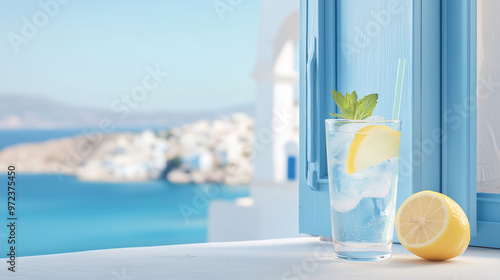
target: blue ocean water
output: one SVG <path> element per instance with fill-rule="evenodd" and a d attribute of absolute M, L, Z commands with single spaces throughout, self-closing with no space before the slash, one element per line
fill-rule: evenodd
<path fill-rule="evenodd" d="M 236 198 L 248 196 L 248 187 L 235 187 L 186 184 L 177 185 L 162 181 L 154 181 L 135 183 L 119 183 L 83 182 L 71 176 L 64 176 L 61 183 L 56 175 L 27 175 L 19 174 L 17 178 L 16 214 L 18 218 L 17 225 L 17 238 L 16 242 L 19 256 L 25 256 L 113 248 L 180 244 L 206 242 L 208 200 L 212 198 L 232 200 Z M 4 257 L 8 248 L 6 226 L 0 228 L 0 258 Z M 0 194 L 0 207 L 4 209 L 1 215 L 2 224 L 7 223 L 6 216 L 7 209 L 6 196 L 6 186 Z M 181 209 L 185 210 L 184 215 Z"/>
<path fill-rule="evenodd" d="M 207 233 L 207 221 L 208 201 L 215 199 L 232 200 L 249 195 L 248 186 L 235 187 L 191 184 L 177 185 L 162 180 L 128 183 L 84 182 L 70 176 L 63 176 L 61 182 L 58 176 L 53 174 L 39 175 L 23 174 L 20 169 L 16 179 L 16 214 L 18 218 L 16 230 L 16 247 L 18 256 L 25 256 L 60 253 L 113 248 L 166 245 L 205 242 Z M 0 169 L 0 184 L 4 181 L 4 186 L 0 186 L 0 252 L 0 258 L 4 258 L 10 246 L 7 242 L 7 166 L 4 173 Z M 17 135 L 19 142 L 30 142 L 36 132 L 25 132 L 25 138 Z M 61 135 L 66 136 L 72 131 L 65 132 L 61 131 L 51 136 Z M 48 134 L 44 137 L 35 137 L 50 139 Z M 0 136 L 6 135 L 4 130 Z"/>

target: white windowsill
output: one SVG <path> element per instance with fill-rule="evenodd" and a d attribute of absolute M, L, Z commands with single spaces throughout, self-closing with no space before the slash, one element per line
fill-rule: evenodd
<path fill-rule="evenodd" d="M 400 245 L 395 244 L 393 257 L 389 260 L 377 262 L 352 262 L 333 259 L 325 254 L 330 248 L 331 244 L 312 237 L 255 241 L 216 243 L 106 250 L 20 258 L 18 262 L 18 271 L 14 273 L 8 272 L 5 259 L 1 259 L 0 279 L 90 279 L 94 280 L 171 279 L 260 279 L 405 279 L 500 279 L 500 250 L 470 247 L 462 256 L 445 262 L 432 262 L 421 259 L 411 254 Z"/>

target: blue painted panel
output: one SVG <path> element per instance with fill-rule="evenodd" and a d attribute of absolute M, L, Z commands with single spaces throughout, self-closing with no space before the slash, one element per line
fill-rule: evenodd
<path fill-rule="evenodd" d="M 332 104 L 325 102 L 327 98 L 331 98 L 329 94 L 325 92 L 325 88 L 334 88 L 335 84 L 336 59 L 334 50 L 335 46 L 335 7 L 334 2 L 327 0 L 301 0 L 300 74 L 301 80 L 306 82 L 300 83 L 301 94 L 300 99 L 300 160 L 299 199 L 299 231 L 306 234 L 327 236 L 331 234 L 328 187 L 325 183 L 326 168 L 320 165 L 326 161 L 325 147 L 324 124 L 324 113 L 335 110 Z"/>
<path fill-rule="evenodd" d="M 412 74 L 412 97 L 411 136 L 412 140 L 409 159 L 401 162 L 399 173 L 407 182 L 400 180 L 400 186 L 411 185 L 404 187 L 399 187 L 397 207 L 408 197 L 412 194 L 424 190 L 441 191 L 441 141 L 440 137 L 441 127 L 441 11 L 441 1 L 431 1 L 413 0 L 412 44 L 412 59 L 413 63 Z M 411 171 L 411 177 L 406 176 Z M 393 239 L 398 242 L 396 235 Z"/>
<path fill-rule="evenodd" d="M 467 82 L 465 90 L 468 94 L 461 97 L 465 99 L 461 105 L 466 106 L 466 115 L 465 122 L 460 123 L 459 130 L 465 131 L 465 139 L 456 144 L 453 148 L 459 147 L 459 150 L 449 150 L 459 154 L 458 162 L 454 162 L 451 155 L 448 153 L 448 171 L 465 164 L 468 169 L 465 175 L 460 177 L 465 180 L 458 188 L 450 184 L 447 188 L 447 192 L 453 195 L 455 200 L 462 200 L 458 203 L 465 204 L 471 226 L 471 245 L 498 248 L 500 248 L 500 239 L 498 238 L 500 233 L 500 194 L 476 193 L 477 187 L 476 169 L 477 159 L 476 151 L 477 143 L 477 42 L 477 0 L 469 0 L 459 4 L 448 0 L 448 7 L 449 11 L 447 20 L 451 26 L 447 29 L 449 37 L 455 37 L 456 33 L 460 32 L 468 36 L 467 40 L 463 39 L 461 42 L 467 50 L 467 58 L 468 64 L 466 69 L 467 73 L 460 72 Z M 457 17 L 461 17 L 466 22 L 466 26 L 453 26 L 457 22 L 452 22 Z M 453 98 L 454 96 L 450 90 L 446 96 L 456 102 Z M 461 142 L 465 142 L 466 150 L 461 150 L 463 143 Z M 448 106 L 454 106 L 452 102 L 448 102 Z M 450 16 L 451 11 L 455 13 L 453 17 Z M 459 74 L 454 71 L 450 74 Z M 450 45 L 449 49 L 456 47 Z M 449 7 L 453 2 L 453 8 Z M 450 177 L 456 173 L 450 174 Z"/>
<path fill-rule="evenodd" d="M 359 96 L 374 93 L 379 93 L 379 102 L 373 114 L 388 119 L 392 116 L 398 59 L 406 57 L 405 76 L 403 87 L 401 107 L 402 131 L 400 167 L 398 189 L 398 206 L 406 198 L 413 193 L 412 183 L 414 175 L 414 166 L 412 157 L 414 149 L 414 122 L 420 120 L 420 115 L 414 116 L 414 114 L 420 114 L 420 109 L 415 110 L 414 104 L 420 104 L 421 95 L 419 90 L 416 94 L 413 90 L 414 59 L 412 55 L 413 43 L 412 21 L 413 15 L 412 1 L 395 1 L 391 0 L 377 1 L 349 0 L 338 0 L 337 38 L 338 43 L 337 52 L 337 90 L 343 92 L 356 90 Z"/>
<path fill-rule="evenodd" d="M 500 223 L 485 222 L 479 221 L 477 223 L 477 230 L 478 234 L 475 236 L 471 236 L 471 240 L 470 244 L 474 246 L 488 247 L 495 248 L 500 248 L 500 238 L 498 238 L 500 231 Z"/>
<path fill-rule="evenodd" d="M 487 222 L 500 223 L 500 194 L 488 193 L 477 193 L 477 211 L 478 221 L 483 221 Z M 496 237 L 500 236 L 500 232 L 498 232 Z"/>
<path fill-rule="evenodd" d="M 400 57 L 407 58 L 402 111 L 403 126 L 402 155 L 409 160 L 412 147 L 412 116 L 411 73 L 412 63 L 411 59 L 412 39 L 411 25 L 412 11 L 411 3 L 389 0 L 367 2 L 362 0 L 346 1 L 303 0 L 301 12 L 301 81 L 305 81 L 301 86 L 301 155 L 300 170 L 300 231 L 304 233 L 327 236 L 331 236 L 324 127 L 324 119 L 329 117 L 328 112 L 336 112 L 336 108 L 331 96 L 331 90 L 351 91 L 355 90 L 361 95 L 377 92 L 381 95 L 376 113 L 387 118 L 391 117 L 396 76 L 397 62 Z M 407 180 L 402 177 L 402 195 L 399 203 L 411 193 L 411 181 L 412 167 L 410 161 L 407 167 Z M 369 44 L 359 40 L 370 40 Z"/>
<path fill-rule="evenodd" d="M 468 181 L 469 190 L 466 190 L 469 197 L 469 212 L 472 219 L 471 233 L 473 236 L 478 235 L 477 224 L 476 226 L 477 216 L 477 136 L 477 0 L 468 0 L 468 11 L 469 21 L 467 33 L 469 34 L 469 38 L 468 42 L 469 46 L 469 66 L 468 70 L 469 80 L 469 100 L 471 100 L 469 104 L 468 140 L 469 144 L 468 155 L 469 162 Z M 492 236 L 498 237 L 498 232 Z M 495 247 L 500 248 L 500 245 L 496 244 Z"/>
<path fill-rule="evenodd" d="M 331 96 L 331 89 L 336 89 L 343 92 L 355 90 L 361 95 L 378 92 L 380 96 L 375 114 L 390 118 L 392 110 L 398 58 L 403 57 L 407 59 L 404 82 L 401 114 L 403 131 L 398 198 L 398 205 L 411 194 L 422 189 L 440 190 L 440 146 L 428 154 L 428 158 L 422 159 L 422 147 L 418 145 L 440 126 L 440 23 L 439 3 L 417 0 L 410 2 L 387 0 L 372 1 L 350 0 L 327 1 L 323 0 L 302 0 L 301 5 L 301 81 L 306 81 L 301 84 L 301 157 L 300 166 L 300 232 L 314 235 L 331 236 L 324 128 L 324 119 L 329 117 L 328 112 L 336 112 L 336 108 Z M 422 118 L 424 105 L 433 101 L 432 107 L 425 108 L 426 119 Z M 316 71 L 315 75 L 308 75 L 312 68 Z M 417 159 L 422 161 L 415 165 Z"/>
<path fill-rule="evenodd" d="M 441 192 L 441 145 L 442 141 L 441 134 L 441 25 L 441 5 L 440 1 L 423 1 L 414 1 L 414 5 L 421 5 L 421 17 L 418 23 L 414 21 L 414 31 L 420 26 L 420 31 L 414 33 L 414 87 L 413 91 L 414 95 L 414 134 L 413 139 L 417 139 L 414 144 L 415 146 L 414 152 L 418 151 L 421 158 L 416 158 L 413 164 L 414 168 L 414 174 L 421 171 L 420 176 L 415 175 L 413 179 L 413 192 L 425 190 L 429 190 Z M 416 73 L 420 76 L 420 80 L 417 80 Z M 414 11 L 414 18 L 418 16 Z M 420 99 L 415 96 L 421 95 Z"/>
<path fill-rule="evenodd" d="M 301 0 L 300 78 L 301 82 L 300 185 L 300 232 L 316 235 L 330 236 L 330 219 L 325 159 L 324 126 L 323 121 L 328 112 L 337 111 L 330 97 L 330 90 L 334 88 L 340 91 L 355 90 L 361 95 L 377 91 L 381 95 L 380 104 L 375 113 L 388 118 L 390 114 L 394 81 L 397 57 L 411 56 L 407 63 L 405 87 L 402 105 L 403 134 L 398 203 L 413 193 L 425 189 L 444 192 L 458 202 L 468 215 L 472 234 L 471 245 L 500 248 L 498 236 L 500 229 L 500 195 L 490 194 L 478 194 L 476 199 L 476 40 L 476 0 L 448 0 L 436 1 L 414 0 L 410 3 L 401 3 L 405 20 L 411 17 L 412 23 L 400 22 L 396 26 L 384 25 L 384 5 L 398 1 L 351 1 Z M 308 61 L 314 63 L 315 75 L 307 76 Z M 308 168 L 316 172 L 313 177 L 308 177 Z M 388 34 L 383 34 L 383 30 L 390 30 Z"/>
<path fill-rule="evenodd" d="M 442 10 L 443 54 L 443 67 L 442 124 L 446 139 L 442 146 L 442 158 L 443 162 L 442 173 L 442 192 L 452 198 L 463 208 L 469 219 L 471 226 L 471 234 L 476 236 L 476 143 L 477 139 L 476 116 L 477 99 L 476 94 L 476 41 L 476 21 L 477 13 L 475 0 L 443 0 Z"/>
<path fill-rule="evenodd" d="M 471 245 L 496 248 L 500 248 L 500 237 L 499 239 L 500 231 L 500 194 L 486 193 L 478 193 L 477 196 L 477 234 L 471 238 Z"/>

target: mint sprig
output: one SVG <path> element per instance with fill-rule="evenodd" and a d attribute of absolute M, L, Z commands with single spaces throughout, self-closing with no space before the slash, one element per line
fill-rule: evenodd
<path fill-rule="evenodd" d="M 354 90 L 350 95 L 347 91 L 345 96 L 335 90 L 332 90 L 332 95 L 335 102 L 340 110 L 342 114 L 334 113 L 329 114 L 333 116 L 339 118 L 353 120 L 361 120 L 365 119 L 370 116 L 371 116 L 377 104 L 378 96 L 376 93 L 367 95 L 360 100 L 358 100 L 358 96 Z"/>

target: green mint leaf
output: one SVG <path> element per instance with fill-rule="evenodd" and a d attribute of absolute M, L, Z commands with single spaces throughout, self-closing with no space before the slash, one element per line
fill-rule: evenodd
<path fill-rule="evenodd" d="M 354 90 L 350 95 L 347 91 L 345 96 L 335 90 L 332 90 L 332 96 L 335 102 L 340 110 L 342 114 L 330 113 L 332 116 L 345 119 L 358 120 L 362 120 L 368 118 L 372 114 L 377 103 L 378 94 L 371 94 L 364 97 L 358 101 L 358 97 L 356 92 Z"/>
<path fill-rule="evenodd" d="M 354 90 L 350 96 L 350 103 L 349 101 L 350 106 L 352 109 L 352 113 L 353 119 L 357 119 L 357 111 L 358 97 L 356 92 Z M 347 95 L 347 92 L 346 93 Z"/>
<path fill-rule="evenodd" d="M 357 119 L 363 120 L 372 115 L 373 112 L 377 104 L 378 96 L 378 94 L 369 94 L 371 95 L 367 95 L 360 100 L 357 104 Z"/>
<path fill-rule="evenodd" d="M 344 97 L 341 93 L 334 90 L 332 90 L 332 95 L 334 100 L 341 112 L 343 116 L 342 118 L 347 118 L 351 116 L 352 114 L 349 110 L 349 104 L 348 96 Z"/>
<path fill-rule="evenodd" d="M 339 108 L 344 107 L 345 97 L 340 93 L 335 90 L 332 90 L 332 96 L 335 102 Z"/>
<path fill-rule="evenodd" d="M 344 118 L 344 116 L 340 114 L 334 113 L 330 113 L 330 115 L 332 115 L 334 117 L 340 118 Z"/>
<path fill-rule="evenodd" d="M 354 90 L 350 96 L 350 104 L 356 105 L 358 100 L 358 97 L 355 91 Z M 347 95 L 347 92 L 346 93 Z"/>

